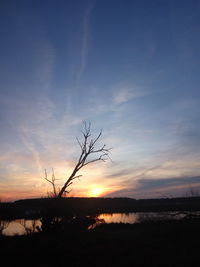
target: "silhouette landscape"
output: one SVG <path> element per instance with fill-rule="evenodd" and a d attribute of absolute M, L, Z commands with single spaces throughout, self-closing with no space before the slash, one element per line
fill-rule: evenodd
<path fill-rule="evenodd" d="M 0 0 L 0 7 L 0 130 L 0 265 L 5 266 L 48 267 L 52 266 L 89 267 L 114 267 L 118 266 L 149 267 L 196 267 L 200 266 L 200 146 L 200 92 L 199 88 L 200 80 L 200 2 L 196 0 L 22 0 Z"/>
<path fill-rule="evenodd" d="M 6 236 L 1 234 L 0 238 L 1 248 L 1 260 L 11 266 L 14 260 L 9 257 L 10 253 L 16 258 L 15 263 L 19 263 L 23 265 L 27 264 L 27 260 L 31 258 L 30 266 L 51 266 L 55 265 L 60 266 L 66 266 L 66 260 L 68 265 L 73 266 L 129 266 L 130 262 L 134 262 L 132 266 L 144 266 L 148 265 L 161 266 L 196 266 L 200 259 L 198 251 L 200 234 L 199 229 L 200 217 L 198 212 L 200 209 L 200 197 L 185 198 L 140 200 L 125 198 L 68 198 L 56 199 L 56 198 L 20 200 L 12 203 L 1 203 L 0 207 L 1 213 L 1 225 L 3 230 L 3 222 L 7 222 L 23 218 L 28 219 L 33 221 L 37 219 L 41 222 L 40 227 L 32 225 L 32 229 L 23 224 L 25 231 L 23 235 Z M 124 213 L 129 214 L 134 212 L 150 214 L 147 220 L 142 220 L 133 224 L 128 223 L 106 223 L 103 220 L 99 221 L 97 214 L 109 214 Z M 153 212 L 158 214 L 165 211 L 165 216 L 158 220 L 151 216 Z M 181 211 L 185 216 L 177 219 L 172 218 L 180 215 Z M 59 256 L 63 254 L 66 255 L 64 259 Z M 88 227 L 96 223 L 95 227 Z M 5 223 L 4 228 L 9 227 Z M 170 214 L 174 215 L 167 219 Z"/>

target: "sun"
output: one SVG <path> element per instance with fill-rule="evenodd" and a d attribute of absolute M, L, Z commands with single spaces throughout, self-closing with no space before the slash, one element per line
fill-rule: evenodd
<path fill-rule="evenodd" d="M 97 197 L 101 195 L 104 191 L 104 189 L 100 187 L 96 187 L 92 188 L 88 193 L 88 196 L 91 197 Z"/>

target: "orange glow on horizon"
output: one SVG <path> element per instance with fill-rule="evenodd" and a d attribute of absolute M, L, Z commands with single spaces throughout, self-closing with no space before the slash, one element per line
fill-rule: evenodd
<path fill-rule="evenodd" d="M 88 192 L 87 195 L 89 197 L 98 197 L 103 196 L 101 195 L 105 193 L 105 188 L 97 186 L 92 187 Z"/>

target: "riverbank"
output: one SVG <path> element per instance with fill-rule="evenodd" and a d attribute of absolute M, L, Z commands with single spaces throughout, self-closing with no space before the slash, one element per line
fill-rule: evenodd
<path fill-rule="evenodd" d="M 59 233 L 51 234 L 40 233 L 26 236 L 21 236 L 9 237 L 1 236 L 0 240 L 1 254 L 1 261 L 6 266 L 13 266 L 13 264 L 23 266 L 80 266 L 129 266 L 144 267 L 151 266 L 180 266 L 184 267 L 195 266 L 200 266 L 200 233 L 199 229 L 200 219 L 190 219 L 178 221 L 167 221 L 151 222 L 131 225 L 127 224 L 113 224 L 101 225 L 93 230 L 81 231 L 67 231 Z"/>
<path fill-rule="evenodd" d="M 0 219 L 6 219 L 31 218 L 39 218 L 44 215 L 49 214 L 55 216 L 85 215 L 89 215 L 105 213 L 118 213 L 141 212 L 153 212 L 176 211 L 200 211 L 200 197 L 191 197 L 189 198 L 172 198 L 168 199 L 164 198 L 160 199 L 137 199 L 139 200 L 128 198 L 65 198 L 59 199 L 49 198 L 31 199 L 21 200 L 11 203 L 0 203 Z"/>

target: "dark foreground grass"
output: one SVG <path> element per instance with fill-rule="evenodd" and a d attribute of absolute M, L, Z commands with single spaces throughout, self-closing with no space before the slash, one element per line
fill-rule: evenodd
<path fill-rule="evenodd" d="M 134 225 L 118 224 L 102 225 L 93 230 L 87 231 L 66 232 L 50 234 L 46 234 L 40 233 L 27 236 L 1 237 L 0 240 L 1 266 L 61 266 L 146 266 L 144 267 L 153 266 L 200 266 L 200 220 L 168 221 L 143 223 Z"/>

